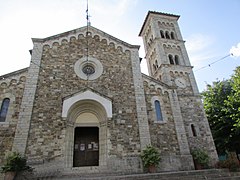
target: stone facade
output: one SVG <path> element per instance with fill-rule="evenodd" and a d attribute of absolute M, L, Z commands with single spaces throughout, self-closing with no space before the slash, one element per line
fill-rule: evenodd
<path fill-rule="evenodd" d="M 16 127 L 17 125 L 20 112 L 20 107 L 24 90 L 26 79 L 27 73 L 27 69 L 23 69 L 12 73 L 10 73 L 0 77 L 0 101 L 1 105 L 2 103 L 5 98 L 9 98 L 10 99 L 10 103 L 8 108 L 8 112 L 6 117 L 5 122 L 0 122 L 0 147 L 1 151 L 0 154 L 0 164 L 2 164 L 4 159 L 5 155 L 6 154 L 12 150 L 13 143 L 15 135 Z"/>
<path fill-rule="evenodd" d="M 99 172 L 142 172 L 142 164 L 139 155 L 146 145 L 151 144 L 158 148 L 162 156 L 162 165 L 158 171 L 172 171 L 193 169 L 193 162 L 190 151 L 195 148 L 205 148 L 211 156 L 213 164 L 216 159 L 216 152 L 207 120 L 205 116 L 194 78 L 177 22 L 179 16 L 153 12 L 149 12 L 146 18 L 140 34 L 143 37 L 150 76 L 142 74 L 140 70 L 140 59 L 138 53 L 139 46 L 129 44 L 107 34 L 91 26 L 81 28 L 43 39 L 33 39 L 33 45 L 31 64 L 29 68 L 3 76 L 0 81 L 0 103 L 6 97 L 10 99 L 10 104 L 7 117 L 5 122 L 0 122 L 1 147 L 0 164 L 2 163 L 4 155 L 7 151 L 16 150 L 27 156 L 29 163 L 36 168 L 36 174 L 40 175 L 44 173 Z M 76 146 L 76 139 L 75 132 L 78 127 L 95 127 L 99 128 L 98 157 L 98 166 L 73 166 L 74 162 Z M 179 59 L 177 64 L 168 63 L 168 54 L 177 54 Z M 156 119 L 156 101 L 161 104 L 161 120 Z M 161 37 L 160 31 L 169 31 L 171 39 Z M 184 85 L 177 85 L 177 80 L 180 76 L 183 80 Z M 92 148 L 93 141 L 86 148 Z M 193 136 L 193 127 L 196 132 Z"/>

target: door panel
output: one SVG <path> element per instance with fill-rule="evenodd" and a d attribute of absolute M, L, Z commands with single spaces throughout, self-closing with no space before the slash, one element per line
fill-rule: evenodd
<path fill-rule="evenodd" d="M 74 167 L 91 166 L 98 166 L 99 164 L 99 131 L 98 127 L 76 127 L 75 129 L 74 148 L 74 154 L 73 165 Z"/>

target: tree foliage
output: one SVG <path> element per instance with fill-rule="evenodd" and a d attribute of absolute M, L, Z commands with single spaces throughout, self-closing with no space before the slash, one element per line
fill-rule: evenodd
<path fill-rule="evenodd" d="M 240 67 L 237 67 L 233 76 L 229 80 L 217 81 L 211 85 L 207 85 L 207 89 L 202 93 L 203 97 L 204 104 L 204 108 L 206 112 L 215 143 L 217 150 L 219 154 L 225 153 L 225 151 L 232 151 L 237 149 L 239 145 L 240 133 Z"/>

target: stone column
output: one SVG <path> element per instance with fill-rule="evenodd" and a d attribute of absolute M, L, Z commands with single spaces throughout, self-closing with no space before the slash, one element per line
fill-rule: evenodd
<path fill-rule="evenodd" d="M 32 52 L 31 63 L 29 68 L 25 86 L 24 92 L 20 109 L 20 112 L 18 122 L 14 139 L 13 147 L 13 151 L 16 151 L 22 154 L 25 154 L 30 125 L 30 124 L 35 96 L 35 93 L 37 88 L 37 84 L 38 80 L 41 61 L 43 46 L 41 42 L 32 42 L 34 43 L 34 47 Z"/>
<path fill-rule="evenodd" d="M 146 105 L 144 92 L 142 75 L 141 73 L 140 66 L 140 62 L 138 52 L 138 50 L 132 50 L 131 53 L 132 66 L 133 76 L 134 86 L 135 90 L 136 106 L 137 115 L 139 130 L 140 141 L 141 149 L 142 150 L 146 147 L 144 146 L 151 144 L 151 142 L 149 128 Z"/>

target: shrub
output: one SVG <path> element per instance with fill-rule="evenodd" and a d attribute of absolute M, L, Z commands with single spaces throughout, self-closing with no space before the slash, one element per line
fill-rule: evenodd
<path fill-rule="evenodd" d="M 194 150 L 191 152 L 191 153 L 195 162 L 199 164 L 204 167 L 207 167 L 209 163 L 210 158 L 209 157 L 209 156 L 206 151 L 198 149 Z"/>
<path fill-rule="evenodd" d="M 25 157 L 22 157 L 20 153 L 14 152 L 10 154 L 6 157 L 6 162 L 4 164 L 1 168 L 1 172 L 4 173 L 12 171 L 13 172 L 30 171 L 32 171 L 32 168 L 31 167 L 27 165 L 27 161 Z"/>
<path fill-rule="evenodd" d="M 160 159 L 160 154 L 156 148 L 150 145 L 149 145 L 142 151 L 141 156 L 141 158 L 143 162 L 144 167 L 148 167 L 154 165 L 154 166 L 158 166 L 159 162 L 160 164 L 161 157 Z"/>

